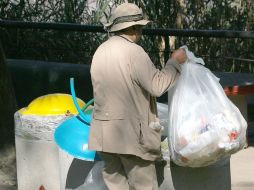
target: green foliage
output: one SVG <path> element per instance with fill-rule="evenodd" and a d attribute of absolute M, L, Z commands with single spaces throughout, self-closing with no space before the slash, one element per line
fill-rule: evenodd
<path fill-rule="evenodd" d="M 153 28 L 173 28 L 182 29 L 231 30 L 252 31 L 254 18 L 253 11 L 254 6 L 252 0 L 240 1 L 242 0 L 204 0 L 206 1 L 188 0 L 166 1 L 162 0 L 150 1 L 138 0 L 132 1 L 144 8 L 149 17 L 153 22 Z M 185 44 L 189 46 L 189 48 L 197 54 L 205 59 L 206 64 L 210 69 L 223 71 L 246 72 L 253 72 L 254 59 L 252 62 L 246 62 L 239 60 L 242 58 L 246 58 L 253 59 L 254 55 L 252 50 L 254 45 L 253 40 L 249 39 L 217 38 L 208 38 L 200 37 L 196 38 L 192 37 L 177 37 L 174 46 L 177 48 Z M 159 40 L 159 43 L 164 40 Z"/>
<path fill-rule="evenodd" d="M 253 11 L 254 7 L 252 0 L 206 0 L 202 1 L 194 0 L 128 0 L 137 4 L 144 10 L 145 14 L 152 22 L 148 27 L 153 28 L 196 29 L 231 30 L 252 31 L 254 19 Z M 52 61 L 70 62 L 77 63 L 89 63 L 93 54 L 96 49 L 108 36 L 104 34 L 62 31 L 44 30 L 6 29 L 0 28 L 0 37 L 3 43 L 7 53 L 7 57 L 12 58 L 40 59 Z M 164 52 L 166 44 L 172 47 L 171 51 L 185 44 L 196 54 L 204 58 L 207 66 L 213 70 L 241 72 L 253 72 L 253 62 L 240 59 L 253 59 L 254 55 L 252 50 L 254 47 L 253 40 L 247 39 L 219 38 L 191 37 L 176 37 L 176 40 L 168 44 L 167 37 L 155 36 L 144 36 L 141 44 L 148 53 L 157 66 L 163 65 L 163 58 L 170 52 Z M 0 1 L 0 19 L 18 20 L 40 22 L 59 22 L 100 25 L 108 21 L 110 13 L 115 6 L 126 1 L 124 0 L 57 0 L 14 0 L 10 1 L 6 0 Z"/>
<path fill-rule="evenodd" d="M 106 34 L 101 34 L 78 32 L 46 30 L 26 29 L 8 29 L 0 28 L 0 34 L 6 51 L 7 57 L 12 58 L 30 59 L 77 63 L 90 63 L 92 54 L 100 44 L 101 42 L 105 40 Z M 100 15 L 98 12 L 92 11 L 88 7 L 86 0 L 64 0 L 58 1 L 50 0 L 28 1 L 15 1 L 16 3 L 3 0 L 0 4 L 1 12 L 0 19 L 17 20 L 39 22 L 54 22 L 77 23 L 86 23 L 90 24 L 94 23 L 98 24 Z"/>

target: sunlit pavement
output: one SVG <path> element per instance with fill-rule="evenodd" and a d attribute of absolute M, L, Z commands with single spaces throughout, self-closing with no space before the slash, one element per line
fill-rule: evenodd
<path fill-rule="evenodd" d="M 248 137 L 249 143 L 249 147 L 245 149 L 244 149 L 237 153 L 231 156 L 231 161 L 230 159 L 231 165 L 231 176 L 232 190 L 254 190 L 254 126 L 252 126 L 248 128 L 249 139 Z"/>

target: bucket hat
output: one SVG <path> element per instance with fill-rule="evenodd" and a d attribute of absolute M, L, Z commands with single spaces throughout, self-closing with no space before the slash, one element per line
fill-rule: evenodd
<path fill-rule="evenodd" d="M 106 30 L 110 32 L 120 31 L 121 30 L 130 27 L 134 25 L 142 25 L 144 26 L 150 22 L 149 20 L 144 19 L 143 13 L 141 9 L 136 5 L 131 3 L 124 3 L 116 7 L 116 9 L 112 11 L 112 13 L 110 17 L 110 21 L 104 25 L 105 29 Z"/>

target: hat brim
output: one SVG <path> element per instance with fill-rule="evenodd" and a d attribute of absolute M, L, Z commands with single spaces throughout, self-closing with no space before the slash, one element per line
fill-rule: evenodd
<path fill-rule="evenodd" d="M 132 26 L 136 25 L 140 25 L 144 26 L 148 24 L 151 21 L 147 20 L 141 20 L 137 21 L 125 22 L 116 24 L 110 27 L 111 24 L 109 23 L 110 24 L 105 24 L 104 26 L 109 28 L 108 32 L 109 31 L 110 32 L 114 32 L 119 31 Z"/>

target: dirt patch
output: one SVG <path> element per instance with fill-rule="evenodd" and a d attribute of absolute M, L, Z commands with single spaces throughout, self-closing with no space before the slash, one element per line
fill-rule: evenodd
<path fill-rule="evenodd" d="M 0 149 L 0 185 L 12 186 L 16 186 L 17 185 L 16 164 L 16 158 L 15 149 L 14 145 L 7 145 L 3 147 L 5 148 Z"/>

